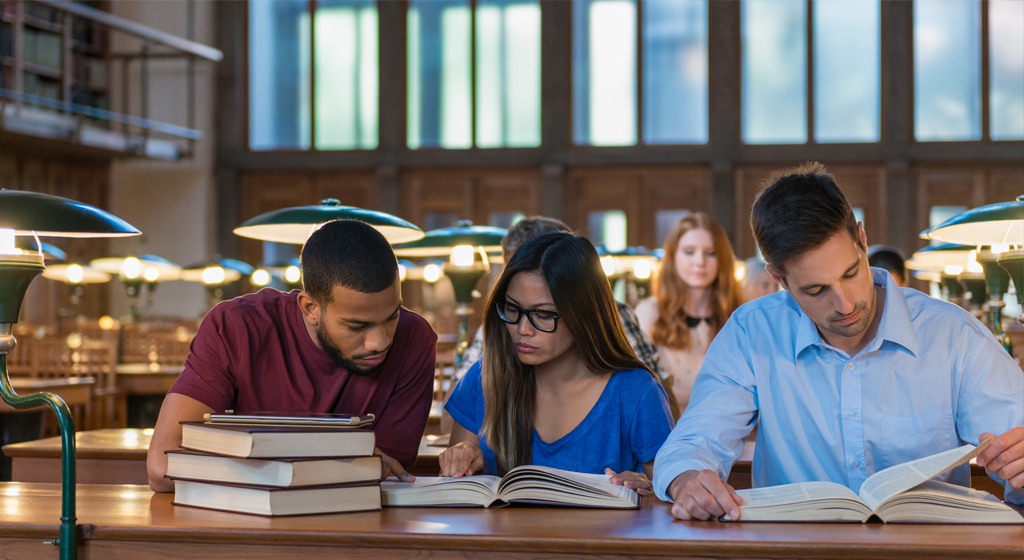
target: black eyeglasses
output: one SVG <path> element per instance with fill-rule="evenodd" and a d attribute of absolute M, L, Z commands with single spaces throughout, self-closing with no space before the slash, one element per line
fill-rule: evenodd
<path fill-rule="evenodd" d="M 511 324 L 518 324 L 524 314 L 532 326 L 540 331 L 549 333 L 556 330 L 559 317 L 559 314 L 551 311 L 535 309 L 525 309 L 515 304 L 508 301 L 496 303 L 497 313 L 500 319 L 505 322 Z"/>

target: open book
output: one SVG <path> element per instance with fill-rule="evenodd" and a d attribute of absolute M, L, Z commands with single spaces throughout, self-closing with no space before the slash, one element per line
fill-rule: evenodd
<path fill-rule="evenodd" d="M 480 475 L 460 478 L 438 477 L 417 477 L 414 483 L 406 483 L 389 480 L 381 482 L 383 505 L 391 507 L 501 507 L 514 503 L 526 503 L 594 508 L 639 509 L 639 496 L 635 490 L 611 484 L 609 476 L 579 473 L 535 465 L 524 465 L 511 470 L 503 477 Z"/>
<path fill-rule="evenodd" d="M 740 507 L 740 521 L 779 521 L 866 522 L 875 515 L 885 523 L 1023 524 L 1024 518 L 989 493 L 937 481 L 931 479 L 970 461 L 991 444 L 989 440 L 977 447 L 969 445 L 882 470 L 867 478 L 860 488 L 859 496 L 846 487 L 832 482 L 808 482 L 737 491 L 744 502 Z"/>

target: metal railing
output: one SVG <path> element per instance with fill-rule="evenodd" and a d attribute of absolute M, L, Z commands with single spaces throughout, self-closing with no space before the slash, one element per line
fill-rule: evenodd
<path fill-rule="evenodd" d="M 196 127 L 196 64 L 203 61 L 218 62 L 224 57 L 219 50 L 193 41 L 195 25 L 194 0 L 187 0 L 188 40 L 84 5 L 62 0 L 5 0 L 0 3 L 0 46 L 10 46 L 0 57 L 0 130 L 46 137 L 127 154 L 170 159 L 190 157 L 203 134 Z M 150 119 L 150 63 L 152 59 L 176 59 L 186 61 L 187 122 L 184 127 Z M 127 52 L 109 52 L 109 38 L 115 32 L 140 40 L 139 49 Z M 120 111 L 110 111 L 114 63 L 120 68 Z M 131 115 L 131 66 L 138 63 L 138 115 Z M 83 84 L 80 77 L 99 67 L 107 85 Z M 41 50 L 46 61 L 40 65 L 38 52 L 27 53 L 27 38 L 32 38 L 31 45 L 45 41 L 50 48 Z M 26 91 L 26 78 L 38 82 L 45 91 Z M 74 35 L 83 29 L 94 41 L 87 43 Z M 41 10 L 50 17 L 40 18 L 33 14 Z M 55 52 L 57 42 L 59 46 L 59 62 Z M 2 35 L 9 34 L 9 43 Z"/>

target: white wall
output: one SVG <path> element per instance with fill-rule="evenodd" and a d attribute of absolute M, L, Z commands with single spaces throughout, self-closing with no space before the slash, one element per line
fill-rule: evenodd
<path fill-rule="evenodd" d="M 212 259 L 215 248 L 215 231 L 214 128 L 215 62 L 197 62 L 196 81 L 196 128 L 205 133 L 192 158 L 173 162 L 134 158 L 121 159 L 112 164 L 109 209 L 144 232 L 142 237 L 111 241 L 111 251 L 116 254 L 153 254 L 186 266 Z M 184 61 L 151 60 L 149 64 L 149 119 L 187 127 L 187 67 Z M 187 2 L 182 0 L 111 1 L 111 13 L 123 18 L 187 38 Z M 177 281 L 162 284 L 156 293 L 153 314 L 195 318 L 205 311 L 204 288 L 199 284 Z M 210 47 L 215 44 L 214 6 L 212 1 L 195 1 L 195 40 Z M 140 100 L 139 63 L 134 63 L 129 74 L 131 115 L 140 116 Z M 123 288 L 119 283 L 111 283 L 111 311 L 115 317 L 127 314 Z M 136 50 L 139 42 L 123 34 L 114 34 L 111 43 L 113 51 Z M 115 67 L 112 72 L 112 109 L 120 111 L 120 69 Z"/>

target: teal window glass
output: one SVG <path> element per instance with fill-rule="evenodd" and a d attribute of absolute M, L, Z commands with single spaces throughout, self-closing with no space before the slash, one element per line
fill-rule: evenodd
<path fill-rule="evenodd" d="M 914 0 L 913 5 L 914 90 L 915 108 L 915 139 L 921 141 L 981 140 L 981 51 L 980 26 L 981 6 L 980 0 Z"/>
<path fill-rule="evenodd" d="M 410 0 L 407 15 L 407 143 L 410 148 L 431 147 L 454 148 L 468 148 L 472 146 L 471 59 L 471 8 L 468 0 Z"/>
<path fill-rule="evenodd" d="M 637 141 L 637 8 L 635 0 L 578 0 L 573 3 L 573 137 L 575 143 L 602 146 L 634 145 Z"/>
<path fill-rule="evenodd" d="M 304 0 L 250 1 L 249 10 L 249 143 L 251 150 L 306 149 L 310 147 L 311 125 L 310 77 L 311 73 L 311 33 L 308 3 Z"/>
<path fill-rule="evenodd" d="M 880 0 L 813 0 L 814 68 L 814 138 L 816 142 L 877 142 L 880 138 Z"/>
<path fill-rule="evenodd" d="M 642 4 L 643 62 L 643 137 L 646 144 L 663 144 L 706 143 L 708 138 L 708 79 L 707 2 L 703 0 L 644 0 Z"/>
<path fill-rule="evenodd" d="M 602 246 L 609 252 L 624 251 L 627 247 L 627 218 L 625 212 L 617 210 L 609 211 L 593 211 L 588 213 L 589 238 L 595 246 Z"/>
<path fill-rule="evenodd" d="M 317 5 L 314 22 L 315 36 L 315 143 L 317 149 L 374 149 L 378 142 L 378 19 L 374 0 L 321 0 Z"/>
<path fill-rule="evenodd" d="M 993 140 L 1024 140 L 1024 3 L 1020 0 L 989 0 L 990 96 L 990 135 Z"/>
<path fill-rule="evenodd" d="M 742 76 L 741 126 L 743 141 L 750 144 L 771 144 L 802 143 L 807 141 L 807 48 L 806 33 L 807 17 L 805 0 L 741 0 Z"/>
<path fill-rule="evenodd" d="M 541 104 L 541 77 L 540 9 L 539 0 L 478 0 L 476 8 L 476 145 L 482 148 L 505 147 L 535 147 L 541 144 L 540 108 Z"/>

